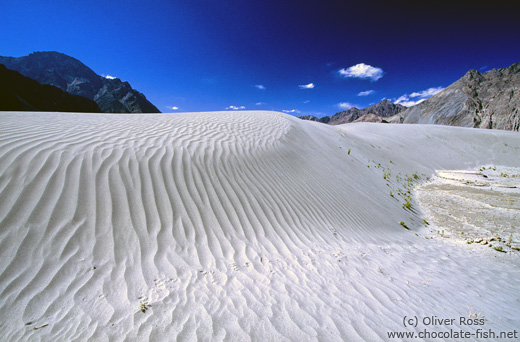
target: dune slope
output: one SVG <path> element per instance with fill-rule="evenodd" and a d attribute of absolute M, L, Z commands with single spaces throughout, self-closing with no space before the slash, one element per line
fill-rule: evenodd
<path fill-rule="evenodd" d="M 486 328 L 507 332 L 520 325 L 520 295 L 517 290 L 520 265 L 517 253 L 492 253 L 484 248 L 452 246 L 438 239 L 430 239 L 411 189 L 438 170 L 469 169 L 487 165 L 520 166 L 520 136 L 514 132 L 417 125 L 354 124 L 334 127 L 306 121 L 275 112 L 222 112 L 161 115 L 109 115 L 30 113 L 0 113 L 0 334 L 10 341 L 54 340 L 103 341 L 193 341 L 198 340 L 225 341 L 337 341 L 386 340 L 390 331 L 422 331 L 425 326 L 403 328 L 403 317 L 412 315 L 451 318 L 478 313 L 486 317 Z M 446 331 L 453 327 L 475 332 L 479 326 L 437 326 L 431 331 Z"/>

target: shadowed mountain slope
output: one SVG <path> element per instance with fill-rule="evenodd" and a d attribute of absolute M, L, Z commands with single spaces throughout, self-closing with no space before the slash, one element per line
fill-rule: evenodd
<path fill-rule="evenodd" d="M 41 85 L 36 81 L 22 75 L 18 72 L 11 70 L 0 64 L 0 110 L 5 111 L 49 111 L 72 112 L 100 112 L 98 105 L 93 101 L 78 95 L 72 95 L 54 86 L 48 85 Z"/>
<path fill-rule="evenodd" d="M 103 112 L 112 113 L 159 113 L 160 111 L 141 93 L 132 88 L 129 83 L 116 78 L 110 79 L 100 76 L 77 59 L 58 52 L 35 52 L 27 56 L 21 57 L 0 57 L 0 63 L 12 70 L 16 70 L 25 76 L 33 79 L 42 84 L 49 84 L 57 87 L 73 95 L 79 95 L 95 101 Z"/>

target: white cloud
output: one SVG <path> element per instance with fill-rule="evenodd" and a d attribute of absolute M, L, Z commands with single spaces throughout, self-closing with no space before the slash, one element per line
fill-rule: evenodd
<path fill-rule="evenodd" d="M 410 107 L 418 104 L 424 101 L 430 97 L 438 93 L 444 89 L 443 87 L 433 87 L 428 89 L 417 92 L 414 92 L 410 94 L 405 94 L 400 97 L 394 101 L 394 103 L 404 105 L 402 106 Z"/>
<path fill-rule="evenodd" d="M 179 108 L 175 106 L 171 106 L 173 107 L 168 107 L 173 110 L 178 110 Z"/>
<path fill-rule="evenodd" d="M 226 109 L 230 109 L 234 110 L 245 109 L 245 106 L 230 106 L 225 108 Z"/>
<path fill-rule="evenodd" d="M 424 101 L 425 101 L 425 99 L 421 99 L 417 101 L 409 100 L 411 99 L 407 96 L 409 95 L 403 95 L 393 102 L 396 104 L 399 104 L 404 106 L 407 107 L 411 107 Z"/>
<path fill-rule="evenodd" d="M 102 75 L 107 79 L 116 79 L 118 78 L 113 76 L 106 74 L 108 75 Z"/>
<path fill-rule="evenodd" d="M 292 109 L 290 110 L 282 110 L 283 112 L 288 113 L 300 113 L 300 111 L 296 109 Z"/>
<path fill-rule="evenodd" d="M 310 100 L 306 100 L 302 103 L 306 104 L 310 102 Z"/>
<path fill-rule="evenodd" d="M 315 87 L 314 83 L 308 83 L 310 84 L 303 85 L 299 85 L 299 88 L 302 89 L 311 89 Z"/>
<path fill-rule="evenodd" d="M 255 103 L 255 105 L 260 106 L 266 104 L 263 102 L 259 102 Z"/>
<path fill-rule="evenodd" d="M 265 90 L 266 89 L 264 85 L 255 85 L 256 88 L 261 90 Z"/>
<path fill-rule="evenodd" d="M 353 105 L 347 102 L 342 102 L 338 104 L 338 107 L 345 110 L 349 109 L 355 106 L 353 106 Z"/>
<path fill-rule="evenodd" d="M 383 77 L 384 71 L 380 68 L 371 66 L 363 63 L 360 63 L 355 65 L 348 68 L 343 68 L 338 71 L 340 75 L 345 77 L 365 79 L 369 79 L 372 81 L 376 81 Z"/>
<path fill-rule="evenodd" d="M 367 96 L 372 94 L 376 91 L 372 90 L 366 90 L 368 91 L 363 91 L 358 93 L 358 96 Z"/>
<path fill-rule="evenodd" d="M 416 97 L 425 98 L 430 97 L 438 93 L 444 89 L 444 87 L 434 87 L 418 92 L 412 92 L 414 93 L 410 94 L 410 97 Z"/>

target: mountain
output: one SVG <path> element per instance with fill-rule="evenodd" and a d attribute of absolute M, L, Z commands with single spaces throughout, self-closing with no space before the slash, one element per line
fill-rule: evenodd
<path fill-rule="evenodd" d="M 373 114 L 383 118 L 390 117 L 402 111 L 407 108 L 399 104 L 395 104 L 390 101 L 384 98 L 382 101 L 369 107 L 363 109 L 359 109 L 355 107 L 353 107 L 347 110 L 337 113 L 331 117 L 329 124 L 335 125 L 353 122 L 357 120 L 366 115 Z"/>
<path fill-rule="evenodd" d="M 385 118 L 393 116 L 403 111 L 403 110 L 407 108 L 399 104 L 395 104 L 388 100 L 385 99 L 380 102 L 369 107 L 361 109 L 354 107 L 344 111 L 335 114 L 331 117 L 327 116 L 321 118 L 317 118 L 311 115 L 298 117 L 301 119 L 306 120 L 316 121 L 333 125 L 337 125 L 357 121 L 382 122 L 384 117 Z"/>
<path fill-rule="evenodd" d="M 353 121 L 354 122 L 366 122 L 385 123 L 389 123 L 384 118 L 378 115 L 371 113 L 370 114 L 366 114 Z"/>
<path fill-rule="evenodd" d="M 486 73 L 481 73 L 476 70 L 470 70 L 460 79 L 432 97 L 400 113 L 389 120 L 407 123 L 422 123 L 481 128 L 489 128 L 518 131 L 520 127 L 520 62 L 505 68 L 492 70 Z"/>
<path fill-rule="evenodd" d="M 32 79 L 21 75 L 19 72 L 11 70 L 0 64 L 0 111 L 47 111 L 70 112 L 101 112 L 98 106 L 94 101 L 78 95 L 72 95 L 63 91 L 57 87 L 49 85 L 43 85 Z"/>
<path fill-rule="evenodd" d="M 77 59 L 58 52 L 34 52 L 27 56 L 21 57 L 0 57 L 0 64 L 4 64 L 8 69 L 15 70 L 25 76 L 33 79 L 42 84 L 47 84 L 55 86 L 73 95 L 79 95 L 95 101 L 98 105 L 102 112 L 113 113 L 157 113 L 161 112 L 152 104 L 148 101 L 144 95 L 131 87 L 129 83 L 116 78 L 110 79 L 100 76 Z"/>
<path fill-rule="evenodd" d="M 297 117 L 303 120 L 314 121 L 324 123 L 329 123 L 330 119 L 330 116 L 325 116 L 321 118 L 311 115 L 306 115 Z"/>

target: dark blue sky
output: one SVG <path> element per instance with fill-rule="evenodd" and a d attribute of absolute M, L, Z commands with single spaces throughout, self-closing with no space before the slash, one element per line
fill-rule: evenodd
<path fill-rule="evenodd" d="M 520 23 L 518 5 L 495 0 L 484 6 L 471 1 L 430 1 L 427 6 L 421 1 L 304 1 L 191 0 L 111 1 L 59 1 L 2 0 L 0 4 L 0 56 L 23 56 L 35 51 L 59 51 L 78 59 L 99 74 L 119 77 L 140 91 L 163 112 L 222 110 L 228 108 L 263 109 L 285 111 L 298 115 L 311 114 L 330 115 L 350 106 L 365 107 L 385 98 L 407 104 L 411 104 L 454 82 L 470 69 L 486 70 L 505 67 L 520 61 Z"/>

